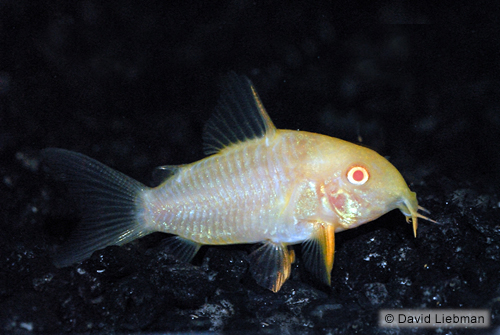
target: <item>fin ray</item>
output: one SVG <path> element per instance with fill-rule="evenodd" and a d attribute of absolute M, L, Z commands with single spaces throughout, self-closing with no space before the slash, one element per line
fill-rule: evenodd
<path fill-rule="evenodd" d="M 287 280 L 291 272 L 291 262 L 292 264 L 294 254 L 289 252 L 288 247 L 280 243 L 275 243 L 271 241 L 267 241 L 260 247 L 249 255 L 250 265 L 250 270 L 254 278 L 258 284 L 274 292 L 279 291 L 284 282 Z"/>
<path fill-rule="evenodd" d="M 42 162 L 48 173 L 56 180 L 64 182 L 67 186 L 68 192 L 76 198 L 81 209 L 82 221 L 70 238 L 57 251 L 54 260 L 56 266 L 63 267 L 86 259 L 95 251 L 110 245 L 122 245 L 151 232 L 147 230 L 141 218 L 139 194 L 148 188 L 146 186 L 119 172 L 112 169 L 97 161 L 82 154 L 62 149 L 49 148 L 42 151 Z"/>
<path fill-rule="evenodd" d="M 302 258 L 305 264 L 305 267 L 317 278 L 326 284 L 331 286 L 331 273 L 333 265 L 335 246 L 335 229 L 333 225 L 329 225 L 322 223 L 318 223 L 315 235 L 310 239 L 303 242 L 303 254 Z"/>
<path fill-rule="evenodd" d="M 178 236 L 174 236 L 167 239 L 162 243 L 168 253 L 173 255 L 177 259 L 182 262 L 187 263 L 191 261 L 199 250 L 202 245 L 198 243 Z"/>
<path fill-rule="evenodd" d="M 205 126 L 203 137 L 204 141 L 204 153 L 209 154 L 216 153 L 228 146 L 246 141 L 250 139 L 274 135 L 276 129 L 266 111 L 254 87 L 248 78 L 231 72 L 226 78 L 222 86 L 222 93 L 217 105 L 216 110 Z"/>

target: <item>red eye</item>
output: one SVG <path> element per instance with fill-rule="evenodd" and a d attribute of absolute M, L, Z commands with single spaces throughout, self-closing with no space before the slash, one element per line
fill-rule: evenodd
<path fill-rule="evenodd" d="M 347 174 L 347 178 L 349 182 L 355 185 L 362 185 L 367 182 L 369 178 L 369 174 L 367 170 L 363 167 L 359 166 L 355 166 L 351 168 L 350 169 Z"/>

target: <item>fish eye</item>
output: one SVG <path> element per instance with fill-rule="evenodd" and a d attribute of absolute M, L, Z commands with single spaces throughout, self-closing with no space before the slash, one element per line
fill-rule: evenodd
<path fill-rule="evenodd" d="M 347 178 L 350 183 L 356 185 L 361 185 L 365 184 L 368 180 L 369 178 L 369 174 L 367 170 L 363 167 L 359 166 L 354 166 L 349 169 L 349 170 L 347 174 Z"/>

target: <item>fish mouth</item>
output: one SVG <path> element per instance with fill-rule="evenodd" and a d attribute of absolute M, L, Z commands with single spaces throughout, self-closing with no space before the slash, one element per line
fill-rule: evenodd
<path fill-rule="evenodd" d="M 416 194 L 413 192 L 411 192 L 411 197 L 405 197 L 402 202 L 399 206 L 400 211 L 404 214 L 408 223 L 412 222 L 413 226 L 414 237 L 416 238 L 417 235 L 418 219 L 419 218 L 435 223 L 437 222 L 429 218 L 418 212 L 419 210 L 430 214 L 430 211 L 421 206 L 419 206 L 416 198 Z"/>

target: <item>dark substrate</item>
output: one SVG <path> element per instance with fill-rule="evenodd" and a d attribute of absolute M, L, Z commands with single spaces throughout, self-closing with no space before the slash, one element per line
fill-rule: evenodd
<path fill-rule="evenodd" d="M 212 331 L 249 333 L 422 333 L 422 329 L 388 330 L 376 327 L 378 311 L 383 308 L 485 308 L 491 310 L 493 326 L 500 327 L 500 199 L 498 169 L 500 161 L 500 92 L 497 33 L 454 26 L 361 26 L 359 21 L 382 22 L 430 22 L 435 18 L 421 7 L 410 8 L 394 4 L 371 9 L 374 15 L 360 14 L 351 23 L 337 7 L 275 2 L 262 7 L 246 0 L 212 7 L 194 2 L 176 5 L 158 1 L 147 4 L 119 1 L 112 3 L 55 1 L 50 3 L 22 1 L 0 1 L 0 173 L 0 226 L 0 332 L 21 333 L 87 332 L 92 333 L 131 333 Z M 436 223 L 420 221 L 417 239 L 401 213 L 394 211 L 369 224 L 338 234 L 331 288 L 322 286 L 307 273 L 298 257 L 289 280 L 277 294 L 258 287 L 248 273 L 247 255 L 252 246 L 204 247 L 191 264 L 181 264 L 163 251 L 164 234 L 153 234 L 122 247 L 114 246 L 95 252 L 89 260 L 58 270 L 49 258 L 55 247 L 63 242 L 80 217 L 77 207 L 40 168 L 39 151 L 46 147 L 60 147 L 84 153 L 149 185 L 154 166 L 188 163 L 202 158 L 201 130 L 216 104 L 219 78 L 231 70 L 251 77 L 276 127 L 312 131 L 362 143 L 387 156 L 402 173 Z M 461 334 L 468 330 L 441 330 L 440 334 Z"/>

